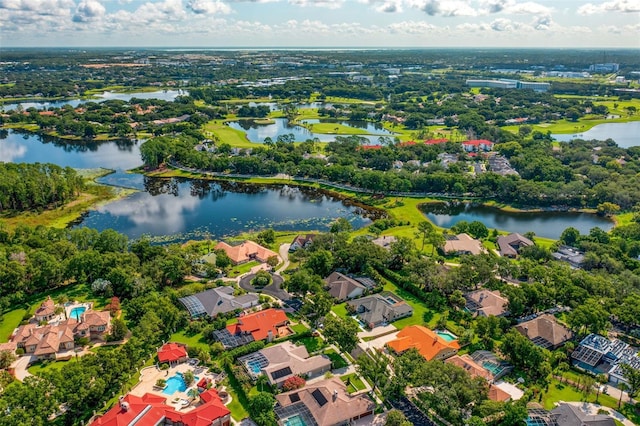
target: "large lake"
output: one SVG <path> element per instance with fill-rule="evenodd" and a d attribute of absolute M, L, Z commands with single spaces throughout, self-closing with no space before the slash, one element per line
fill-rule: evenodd
<path fill-rule="evenodd" d="M 594 214 L 571 212 L 507 212 L 494 208 L 468 203 L 430 203 L 421 205 L 420 209 L 435 225 L 445 228 L 449 228 L 461 221 L 479 221 L 483 223 L 490 229 L 496 229 L 511 232 L 525 233 L 531 231 L 539 236 L 554 239 L 558 239 L 564 230 L 569 227 L 573 227 L 579 230 L 581 234 L 588 234 L 591 228 L 598 227 L 608 232 L 614 225 L 612 221 Z"/>
<path fill-rule="evenodd" d="M 347 218 L 356 229 L 371 222 L 364 216 L 368 213 L 359 207 L 315 191 L 286 186 L 264 186 L 248 185 L 231 182 L 216 182 L 200 180 L 143 178 L 145 191 L 136 193 L 124 199 L 107 204 L 87 213 L 78 226 L 86 226 L 100 230 L 112 228 L 133 238 L 149 235 L 154 241 L 164 243 L 183 242 L 191 239 L 220 238 L 237 234 L 241 232 L 272 228 L 276 230 L 316 230 L 327 231 L 331 222 L 340 217 Z"/>
<path fill-rule="evenodd" d="M 89 102 L 94 102 L 98 103 L 108 100 L 116 99 L 125 101 L 129 101 L 133 98 L 144 99 L 156 99 L 172 101 L 177 97 L 181 95 L 188 95 L 188 91 L 178 90 L 160 90 L 151 92 L 142 92 L 120 93 L 106 91 L 94 98 L 86 99 L 73 99 L 57 101 L 34 101 L 4 104 L 0 104 L 0 111 L 8 111 L 17 109 L 20 104 L 25 111 L 30 108 L 34 108 L 41 110 L 52 108 L 59 108 L 66 105 L 70 105 L 74 108 L 81 104 Z"/>
<path fill-rule="evenodd" d="M 229 127 L 245 132 L 248 140 L 257 143 L 263 143 L 265 138 L 269 137 L 275 142 L 278 136 L 283 135 L 293 134 L 295 142 L 302 142 L 307 140 L 316 138 L 321 142 L 330 142 L 335 140 L 336 135 L 315 133 L 302 126 L 296 125 L 290 125 L 286 118 L 274 119 L 275 123 L 271 124 L 258 124 L 253 120 L 243 120 L 228 122 Z M 356 135 L 366 140 L 368 144 L 378 144 L 380 136 L 385 136 L 383 131 L 379 131 L 380 135 Z"/>
<path fill-rule="evenodd" d="M 552 137 L 559 141 L 566 142 L 574 139 L 593 140 L 605 140 L 610 138 L 616 142 L 619 147 L 624 148 L 628 148 L 634 146 L 640 146 L 640 121 L 634 121 L 623 123 L 608 123 L 597 125 L 585 132 L 568 134 L 551 134 Z"/>

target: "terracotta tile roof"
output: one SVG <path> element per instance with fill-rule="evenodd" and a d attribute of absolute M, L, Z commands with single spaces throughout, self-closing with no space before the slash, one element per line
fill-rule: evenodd
<path fill-rule="evenodd" d="M 487 140 L 469 140 L 461 143 L 463 144 L 461 145 L 481 146 L 479 145 L 491 146 L 495 144 L 491 141 Z"/>
<path fill-rule="evenodd" d="M 440 337 L 433 331 L 423 326 L 416 325 L 406 327 L 399 332 L 396 339 L 386 344 L 397 353 L 402 353 L 412 348 L 416 348 L 421 355 L 429 361 L 434 359 L 440 355 L 449 351 L 456 351 L 461 349 L 457 340 L 447 341 Z"/>
<path fill-rule="evenodd" d="M 279 337 L 276 326 L 284 325 L 289 321 L 284 311 L 270 308 L 262 311 L 242 316 L 239 318 L 237 323 L 229 325 L 225 328 L 233 335 L 244 334 L 251 334 L 255 341 L 266 339 L 271 331 L 273 338 Z"/>
<path fill-rule="evenodd" d="M 35 313 L 36 318 L 37 317 L 43 317 L 53 315 L 55 311 L 55 304 L 51 298 L 52 297 L 48 297 L 40 306 Z"/>
<path fill-rule="evenodd" d="M 219 250 L 224 250 L 231 260 L 236 264 L 248 261 L 254 258 L 265 263 L 269 257 L 276 256 L 278 254 L 252 241 L 247 240 L 240 245 L 232 246 L 224 242 L 219 242 L 214 249 Z"/>
<path fill-rule="evenodd" d="M 109 311 L 95 311 L 91 310 L 83 313 L 81 318 L 83 323 L 91 327 L 104 326 L 108 326 L 110 322 L 111 317 Z"/>
<path fill-rule="evenodd" d="M 177 361 L 183 358 L 187 357 L 187 351 L 185 345 L 180 344 L 171 342 L 164 345 L 158 350 L 158 359 L 161 363 Z"/>
<path fill-rule="evenodd" d="M 209 426 L 217 419 L 229 416 L 230 412 L 222 403 L 215 389 L 211 389 L 200 394 L 203 404 L 190 411 L 183 413 L 177 412 L 170 406 L 166 404 L 166 398 L 148 393 L 141 397 L 129 394 L 124 397 L 120 403 L 92 422 L 89 426 L 127 426 L 135 424 L 137 426 L 155 426 L 159 424 L 164 424 L 165 419 L 188 426 Z"/>
<path fill-rule="evenodd" d="M 505 402 L 511 399 L 511 395 L 505 391 L 496 386 L 492 384 L 489 388 L 488 397 L 490 400 L 497 401 Z"/>
<path fill-rule="evenodd" d="M 481 377 L 488 381 L 493 380 L 493 375 L 487 370 L 478 364 L 467 354 L 461 356 L 455 355 L 445 360 L 446 363 L 449 363 L 465 369 L 471 377 Z"/>

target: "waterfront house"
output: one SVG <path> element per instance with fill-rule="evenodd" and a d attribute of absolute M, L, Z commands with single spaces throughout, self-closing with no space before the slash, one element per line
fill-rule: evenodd
<path fill-rule="evenodd" d="M 497 244 L 499 248 L 500 255 L 504 257 L 516 258 L 522 248 L 534 245 L 534 243 L 529 239 L 517 233 L 512 233 L 506 236 L 499 236 L 497 239 Z"/>
<path fill-rule="evenodd" d="M 462 233 L 457 235 L 445 235 L 445 239 L 446 239 L 443 250 L 446 255 L 460 255 L 465 254 L 478 255 L 486 251 L 479 240 L 474 239 L 466 233 Z"/>
<path fill-rule="evenodd" d="M 234 265 L 245 263 L 254 260 L 264 263 L 271 257 L 276 256 L 278 254 L 252 241 L 247 240 L 237 245 L 231 245 L 224 242 L 220 242 L 216 245 L 215 250 L 224 250 Z"/>
<path fill-rule="evenodd" d="M 293 252 L 302 248 L 308 248 L 313 242 L 317 234 L 308 234 L 304 235 L 297 235 L 292 242 L 288 251 Z"/>

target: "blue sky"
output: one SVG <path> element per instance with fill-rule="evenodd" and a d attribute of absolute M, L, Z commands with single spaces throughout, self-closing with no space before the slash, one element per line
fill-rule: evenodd
<path fill-rule="evenodd" d="M 0 46 L 65 46 L 233 47 L 585 47 L 603 47 L 640 48 L 640 0 L 541 0 L 533 1 L 511 0 L 0 0 Z"/>

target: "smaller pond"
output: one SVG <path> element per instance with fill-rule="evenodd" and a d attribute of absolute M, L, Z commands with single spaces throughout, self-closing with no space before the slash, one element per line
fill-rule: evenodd
<path fill-rule="evenodd" d="M 134 142 L 127 140 L 104 142 L 68 142 L 60 138 L 50 137 L 29 133 L 22 133 L 12 130 L 0 131 L 0 161 L 8 162 L 43 163 L 50 162 L 62 167 L 85 168 L 106 168 L 123 171 L 140 166 L 142 163 L 138 146 L 143 142 Z"/>
<path fill-rule="evenodd" d="M 390 131 L 384 128 L 383 124 L 360 120 L 344 120 L 318 119 L 306 119 L 301 122 L 306 124 L 329 123 L 333 123 L 353 128 L 364 130 L 369 133 L 375 135 L 395 135 L 396 133 Z"/>
<path fill-rule="evenodd" d="M 302 142 L 307 140 L 316 138 L 321 142 L 328 142 L 335 141 L 336 135 L 315 133 L 299 125 L 290 125 L 286 118 L 277 118 L 273 124 L 258 124 L 253 120 L 240 120 L 226 123 L 232 128 L 245 132 L 248 140 L 257 143 L 263 143 L 265 138 L 269 137 L 275 142 L 278 136 L 293 134 L 295 142 Z M 377 144 L 380 136 L 376 135 L 357 135 L 370 144 Z"/>
<path fill-rule="evenodd" d="M 120 93 L 106 91 L 94 98 L 86 99 L 74 99 L 55 101 L 31 101 L 15 103 L 0 104 L 0 111 L 5 111 L 16 110 L 21 105 L 24 110 L 31 108 L 35 108 L 39 110 L 43 110 L 51 108 L 59 108 L 69 104 L 74 108 L 84 103 L 93 102 L 97 103 L 113 99 L 128 101 L 133 98 L 144 99 L 157 99 L 169 101 L 173 101 L 177 97 L 183 95 L 188 95 L 188 91 L 184 90 L 160 90 L 151 92 L 142 92 Z"/>
<path fill-rule="evenodd" d="M 478 221 L 483 223 L 490 229 L 495 229 L 523 234 L 530 231 L 534 232 L 538 236 L 554 239 L 558 239 L 564 230 L 569 227 L 573 227 L 579 230 L 581 234 L 588 234 L 591 228 L 598 227 L 608 232 L 614 225 L 612 221 L 594 214 L 574 212 L 507 212 L 495 208 L 467 203 L 430 203 L 421 205 L 420 208 L 424 215 L 437 226 L 449 228 L 461 221 L 471 222 Z"/>
<path fill-rule="evenodd" d="M 310 103 L 306 103 L 294 104 L 298 110 L 327 107 L 332 106 L 332 103 L 312 102 Z M 248 106 L 252 107 L 261 106 L 268 106 L 270 109 L 270 111 L 278 111 L 282 109 L 280 104 L 276 102 L 249 102 Z"/>
<path fill-rule="evenodd" d="M 623 123 L 606 123 L 595 126 L 587 131 L 583 132 L 577 131 L 571 134 L 552 134 L 551 136 L 558 141 L 567 142 L 574 139 L 593 140 L 605 140 L 610 138 L 616 142 L 619 147 L 624 148 L 628 148 L 634 146 L 640 146 L 640 121 L 634 121 Z"/>

